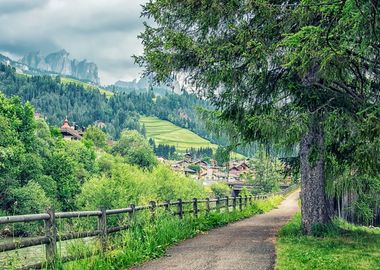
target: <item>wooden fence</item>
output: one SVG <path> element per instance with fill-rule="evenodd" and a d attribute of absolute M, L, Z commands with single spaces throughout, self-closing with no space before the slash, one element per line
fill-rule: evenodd
<path fill-rule="evenodd" d="M 108 209 L 102 208 L 98 210 L 92 211 L 60 212 L 55 212 L 53 208 L 46 209 L 47 213 L 0 217 L 0 225 L 38 221 L 44 221 L 44 236 L 40 236 L 29 239 L 24 239 L 17 241 L 4 243 L 0 244 L 0 252 L 9 251 L 34 246 L 45 245 L 46 251 L 46 261 L 32 265 L 25 266 L 20 269 L 40 269 L 49 265 L 55 265 L 57 258 L 57 242 L 75 239 L 91 237 L 98 237 L 101 245 L 101 252 L 107 251 L 107 235 L 129 229 L 131 225 L 125 224 L 120 226 L 110 227 L 107 226 L 107 217 L 114 215 L 124 214 L 128 214 L 130 221 L 138 211 L 149 210 L 152 221 L 155 217 L 157 208 L 162 208 L 166 211 L 177 216 L 182 219 L 185 214 L 193 214 L 195 218 L 202 211 L 207 214 L 214 210 L 218 212 L 222 209 L 228 211 L 232 208 L 234 211 L 238 209 L 240 210 L 252 204 L 253 200 L 265 199 L 274 195 L 282 195 L 296 189 L 292 186 L 280 192 L 263 195 L 239 197 L 228 197 L 212 199 L 199 199 L 185 200 L 179 199 L 173 202 L 169 201 L 158 204 L 152 200 L 149 205 L 141 206 L 137 206 L 130 204 L 128 208 L 114 209 Z M 69 233 L 61 235 L 57 231 L 57 220 L 61 219 L 80 218 L 87 218 L 90 217 L 97 217 L 97 229 L 92 231 L 86 231 Z M 64 258 L 59 261 L 68 261 L 76 258 Z M 191 206 L 189 210 L 184 210 L 185 205 Z M 177 209 L 173 212 L 171 208 L 174 206 Z M 202 209 L 198 206 L 203 205 Z"/>

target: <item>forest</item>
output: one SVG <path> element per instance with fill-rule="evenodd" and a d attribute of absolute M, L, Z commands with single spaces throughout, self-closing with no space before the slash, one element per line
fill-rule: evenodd
<path fill-rule="evenodd" d="M 0 89 L 7 96 L 19 96 L 23 102 L 29 101 L 34 107 L 36 112 L 40 112 L 50 125 L 60 126 L 65 117 L 81 126 L 86 127 L 98 121 L 105 123 L 105 131 L 111 138 L 118 139 L 122 130 L 128 128 L 142 132 L 142 127 L 138 120 L 140 115 L 153 116 L 169 121 L 178 126 L 189 129 L 201 136 L 215 143 L 223 145 L 228 144 L 227 137 L 219 137 L 209 132 L 198 116 L 197 107 L 210 108 L 210 104 L 185 91 L 180 95 L 172 93 L 161 96 L 155 96 L 152 91 L 140 92 L 116 93 L 109 97 L 96 90 L 87 90 L 82 85 L 74 83 L 63 83 L 59 77 L 43 76 L 37 76 L 29 77 L 17 74 L 12 67 L 0 63 Z"/>

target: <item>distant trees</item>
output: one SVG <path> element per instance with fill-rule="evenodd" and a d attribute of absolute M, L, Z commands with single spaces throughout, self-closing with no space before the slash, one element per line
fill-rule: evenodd
<path fill-rule="evenodd" d="M 158 157 L 162 157 L 166 159 L 172 160 L 177 158 L 178 154 L 177 155 L 175 146 L 173 146 L 165 144 L 158 144 L 157 146 L 154 140 L 155 139 L 150 138 L 149 141 L 148 141 L 154 152 Z"/>
<path fill-rule="evenodd" d="M 193 157 L 194 158 L 199 159 L 212 158 L 213 156 L 213 149 L 210 147 L 202 147 L 198 148 L 191 148 L 186 150 L 186 152 L 191 154 Z"/>
<path fill-rule="evenodd" d="M 230 158 L 230 150 L 223 147 L 218 147 L 215 152 L 214 157 L 214 158 L 219 166 L 224 166 L 229 162 Z"/>
<path fill-rule="evenodd" d="M 146 128 L 139 123 L 139 115 L 156 116 L 162 119 L 167 120 L 179 126 L 190 129 L 201 136 L 206 138 L 216 143 L 226 143 L 224 139 L 217 138 L 208 133 L 205 127 L 197 117 L 196 107 L 208 107 L 208 103 L 199 99 L 194 95 L 185 92 L 180 95 L 169 93 L 162 96 L 156 96 L 151 92 L 142 92 L 130 91 L 127 93 L 116 93 L 112 96 L 108 97 L 98 91 L 94 90 L 89 91 L 82 86 L 74 83 L 64 83 L 57 77 L 56 79 L 49 76 L 39 76 L 29 77 L 17 76 L 15 72 L 12 68 L 0 63 L 0 89 L 8 96 L 18 95 L 24 101 L 30 101 L 33 106 L 44 116 L 49 124 L 57 126 L 61 125 L 64 118 L 67 116 L 70 121 L 74 121 L 84 127 L 94 124 L 95 121 L 102 121 L 106 125 L 104 131 L 108 133 L 111 138 L 118 139 L 123 129 L 138 130 L 144 137 L 146 134 Z"/>
<path fill-rule="evenodd" d="M 280 191 L 280 185 L 281 180 L 283 180 L 285 172 L 284 164 L 278 159 L 267 154 L 265 150 L 262 147 L 251 160 L 249 165 L 254 169 L 254 173 L 253 177 L 248 177 L 251 178 L 250 182 L 256 186 L 259 192 L 266 193 Z"/>

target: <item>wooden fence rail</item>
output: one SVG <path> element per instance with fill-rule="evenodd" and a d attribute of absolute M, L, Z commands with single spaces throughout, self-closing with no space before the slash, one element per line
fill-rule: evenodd
<path fill-rule="evenodd" d="M 38 221 L 44 221 L 44 236 L 35 237 L 31 239 L 24 239 L 17 241 L 0 244 L 0 252 L 41 245 L 45 245 L 46 251 L 46 261 L 33 265 L 23 267 L 22 269 L 36 269 L 45 267 L 47 265 L 54 265 L 57 259 L 57 242 L 75 239 L 98 236 L 101 246 L 101 252 L 107 251 L 107 235 L 113 233 L 128 229 L 132 226 L 128 224 L 109 228 L 107 225 L 107 216 L 123 214 L 128 214 L 130 222 L 138 211 L 150 210 L 150 220 L 153 221 L 156 217 L 156 208 L 162 208 L 169 212 L 171 206 L 176 206 L 176 212 L 172 213 L 182 219 L 185 214 L 192 213 L 196 218 L 202 210 L 207 214 L 214 210 L 219 213 L 223 207 L 228 212 L 232 206 L 234 212 L 238 206 L 240 212 L 249 205 L 252 205 L 252 200 L 266 199 L 270 196 L 277 195 L 282 195 L 296 189 L 292 186 L 280 192 L 263 195 L 239 197 L 228 197 L 212 199 L 208 198 L 204 199 L 193 198 L 192 200 L 185 200 L 179 199 L 173 202 L 167 201 L 158 204 L 154 201 L 150 201 L 149 205 L 139 206 L 130 205 L 126 208 L 114 209 L 107 209 L 103 208 L 93 211 L 55 212 L 53 208 L 47 208 L 46 213 L 36 214 L 0 217 L 0 225 Z M 69 233 L 61 235 L 57 231 L 57 219 L 84 218 L 88 217 L 97 217 L 97 229 L 92 231 L 86 231 Z M 192 205 L 191 210 L 184 210 L 184 205 Z M 205 204 L 204 210 L 199 207 L 199 204 Z M 215 207 L 211 207 L 209 203 L 215 203 Z"/>

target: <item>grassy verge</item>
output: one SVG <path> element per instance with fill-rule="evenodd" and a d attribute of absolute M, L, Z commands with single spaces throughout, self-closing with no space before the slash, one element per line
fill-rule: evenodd
<path fill-rule="evenodd" d="M 237 210 L 231 212 L 211 213 L 207 216 L 201 214 L 199 218 L 194 218 L 189 215 L 180 220 L 175 217 L 161 214 L 154 223 L 135 224 L 130 230 L 122 233 L 111 240 L 115 248 L 101 256 L 94 256 L 68 263 L 62 266 L 63 269 L 123 269 L 157 257 L 163 256 L 168 247 L 180 241 L 194 236 L 198 234 L 219 226 L 271 210 L 279 205 L 283 198 L 280 196 L 275 196 L 266 200 L 260 201 L 255 201 L 252 206 L 247 207 L 241 211 Z M 76 245 L 74 252 L 76 254 L 87 252 L 92 253 L 88 246 Z"/>
<path fill-rule="evenodd" d="M 324 228 L 320 228 L 316 233 L 317 236 L 303 236 L 301 233 L 301 217 L 298 213 L 289 223 L 282 228 L 277 239 L 277 257 L 276 270 L 289 269 L 321 269 L 337 270 L 360 269 L 380 269 L 380 229 L 371 229 L 359 226 L 352 225 L 340 220 L 335 220 L 332 225 Z"/>

